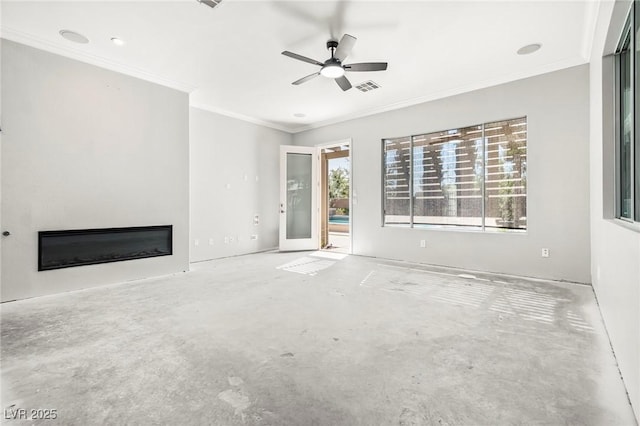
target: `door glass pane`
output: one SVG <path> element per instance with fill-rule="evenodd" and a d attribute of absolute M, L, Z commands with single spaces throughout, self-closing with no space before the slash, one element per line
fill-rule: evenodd
<path fill-rule="evenodd" d="M 409 137 L 402 138 L 383 140 L 384 172 L 384 224 L 410 224 L 410 187 L 409 187 L 411 175 L 410 152 L 410 146 L 411 140 Z"/>
<path fill-rule="evenodd" d="M 287 187 L 287 193 L 286 197 L 287 205 L 286 216 L 287 220 L 286 233 L 287 239 L 304 239 L 311 238 L 312 224 L 312 154 L 287 153 L 286 169 Z"/>
<path fill-rule="evenodd" d="M 632 109 L 632 63 L 630 51 L 630 35 L 628 34 L 624 42 L 620 55 L 620 95 L 619 99 L 620 105 L 620 124 L 619 167 L 619 186 L 620 202 L 619 206 L 620 212 L 620 216 L 626 218 L 632 218 L 631 187 L 632 178 L 631 161 L 631 151 L 633 118 Z"/>
<path fill-rule="evenodd" d="M 413 137 L 413 182 L 414 202 L 413 207 L 414 225 L 455 225 L 480 227 L 482 223 L 482 207 L 483 163 L 482 125 L 454 129 Z"/>
<path fill-rule="evenodd" d="M 491 228 L 527 229 L 526 199 L 527 195 L 527 124 L 526 117 L 521 118 L 485 124 L 485 163 L 485 226 Z"/>

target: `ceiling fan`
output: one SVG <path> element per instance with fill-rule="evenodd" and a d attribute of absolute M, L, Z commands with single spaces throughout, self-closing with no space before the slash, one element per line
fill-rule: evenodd
<path fill-rule="evenodd" d="M 323 63 L 319 61 L 288 51 L 283 51 L 282 54 L 286 56 L 322 67 L 318 72 L 311 74 L 293 82 L 292 85 L 299 85 L 316 77 L 322 75 L 328 78 L 333 78 L 343 91 L 349 90 L 352 86 L 348 79 L 343 75 L 348 71 L 355 71 L 359 72 L 368 71 L 382 71 L 387 69 L 388 64 L 385 62 L 378 62 L 343 64 L 343 62 L 350 53 L 357 39 L 349 34 L 344 34 L 340 41 L 330 40 L 327 43 L 327 48 L 331 53 L 331 57 Z"/>

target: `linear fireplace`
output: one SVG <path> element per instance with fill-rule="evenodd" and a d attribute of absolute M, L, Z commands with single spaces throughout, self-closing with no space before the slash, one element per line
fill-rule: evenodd
<path fill-rule="evenodd" d="M 172 225 L 156 226 L 74 230 L 46 231 L 38 232 L 38 270 L 41 271 L 86 265 L 121 261 L 161 256 L 172 255 Z"/>

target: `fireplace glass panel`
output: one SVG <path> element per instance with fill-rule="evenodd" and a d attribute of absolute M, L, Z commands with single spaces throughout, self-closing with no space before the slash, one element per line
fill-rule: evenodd
<path fill-rule="evenodd" d="M 97 229 L 56 231 L 43 231 L 38 233 L 39 241 L 39 252 L 38 267 L 39 271 L 94 264 L 170 255 L 172 254 L 172 225 L 161 226 Z"/>

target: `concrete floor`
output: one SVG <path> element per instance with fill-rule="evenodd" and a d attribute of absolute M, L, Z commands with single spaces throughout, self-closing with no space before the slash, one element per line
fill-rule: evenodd
<path fill-rule="evenodd" d="M 196 264 L 190 273 L 2 304 L 2 402 L 4 417 L 18 409 L 57 409 L 57 420 L 34 423 L 55 424 L 374 425 L 636 425 L 590 287 L 465 273 L 446 269 L 322 252 L 316 255 L 308 253 L 265 253 Z M 31 421 L 3 420 L 7 424 L 31 424 Z"/>
<path fill-rule="evenodd" d="M 349 233 L 335 232 L 329 232 L 328 237 L 329 247 L 324 250 L 329 250 L 333 252 L 348 254 L 350 251 L 350 237 Z"/>

